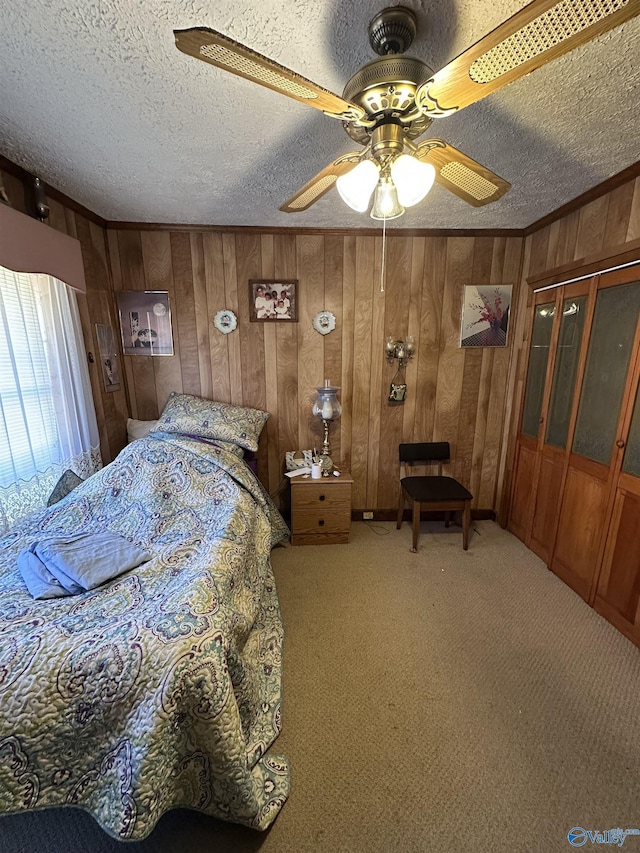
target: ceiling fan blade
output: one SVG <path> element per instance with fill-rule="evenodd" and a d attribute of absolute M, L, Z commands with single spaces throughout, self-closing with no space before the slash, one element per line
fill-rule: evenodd
<path fill-rule="evenodd" d="M 436 73 L 433 78 L 420 86 L 416 93 L 416 104 L 424 114 L 436 117 L 447 115 L 476 101 L 640 13 L 640 0 L 534 0 Z"/>
<path fill-rule="evenodd" d="M 353 121 L 364 117 L 364 110 L 256 52 L 209 28 L 193 28 L 184 30 L 174 30 L 175 41 L 178 49 L 187 54 L 251 81 L 259 84 L 320 110 L 333 117 L 347 121 Z"/>
<path fill-rule="evenodd" d="M 278 209 L 284 212 L 299 212 L 307 209 L 333 187 L 338 177 L 350 171 L 359 161 L 365 157 L 369 149 L 367 148 L 362 151 L 351 152 L 338 158 L 316 175 L 293 196 Z"/>
<path fill-rule="evenodd" d="M 437 139 L 430 139 L 418 145 L 414 156 L 420 160 L 431 163 L 436 168 L 436 181 L 472 206 L 479 207 L 496 201 L 510 189 L 511 184 L 474 160 L 447 143 Z"/>

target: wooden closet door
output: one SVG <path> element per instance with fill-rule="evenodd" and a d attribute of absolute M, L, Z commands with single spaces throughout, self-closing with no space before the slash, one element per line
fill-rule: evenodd
<path fill-rule="evenodd" d="M 640 393 L 638 389 L 640 380 L 640 327 L 636 339 L 636 361 L 630 397 L 634 404 L 629 406 L 622 426 L 621 435 L 617 440 L 618 456 L 623 458 L 620 469 L 616 475 L 611 515 L 603 561 L 594 602 L 594 607 L 620 630 L 640 646 Z"/>
<path fill-rule="evenodd" d="M 535 492 L 538 470 L 538 454 L 543 421 L 543 410 L 545 402 L 545 390 L 548 386 L 552 362 L 551 354 L 553 338 L 554 322 L 557 312 L 557 293 L 541 292 L 534 295 L 534 309 L 530 337 L 529 358 L 520 427 L 516 442 L 513 483 L 507 528 L 528 545 L 533 508 L 532 496 Z"/>
<path fill-rule="evenodd" d="M 632 388 L 640 304 L 640 282 L 631 280 L 638 271 L 623 270 L 600 278 L 591 328 L 574 433 L 562 498 L 557 534 L 550 568 L 587 601 L 592 600 L 595 589 L 596 576 L 602 557 L 607 518 L 610 514 L 614 479 L 621 462 L 621 434 Z"/>
<path fill-rule="evenodd" d="M 543 435 L 538 461 L 538 473 L 535 484 L 533 516 L 527 545 L 548 564 L 550 560 L 554 544 L 568 460 L 568 446 L 573 430 L 577 408 L 575 392 L 580 383 L 580 366 L 584 364 L 583 351 L 587 342 L 584 333 L 590 322 L 595 294 L 595 278 L 591 289 L 593 298 L 589 300 L 590 281 L 586 280 L 562 288 L 559 309 L 559 327 L 557 344 L 554 350 L 554 360 L 550 394 L 542 413 Z"/>

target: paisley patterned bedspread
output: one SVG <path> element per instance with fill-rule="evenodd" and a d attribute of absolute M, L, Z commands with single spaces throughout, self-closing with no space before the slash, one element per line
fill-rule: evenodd
<path fill-rule="evenodd" d="M 127 446 L 115 461 L 85 482 L 59 503 L 33 517 L 0 540 L 0 813 L 71 804 L 88 810 L 108 833 L 119 839 L 140 839 L 149 834 L 162 814 L 172 807 L 190 807 L 223 819 L 265 830 L 287 798 L 289 778 L 286 760 L 266 752 L 280 731 L 282 624 L 269 555 L 271 548 L 289 534 L 281 516 L 244 462 L 223 446 L 165 433 L 154 433 Z M 33 601 L 15 567 L 18 552 L 41 534 L 87 532 L 105 529 L 116 531 L 154 553 L 149 562 L 83 595 L 47 601 Z"/>

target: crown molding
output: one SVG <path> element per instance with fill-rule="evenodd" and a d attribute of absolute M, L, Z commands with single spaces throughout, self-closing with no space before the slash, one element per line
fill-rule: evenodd
<path fill-rule="evenodd" d="M 165 231 L 211 232 L 226 233 L 304 235 L 368 236 L 381 237 L 382 228 L 322 228 L 250 226 L 181 224 L 109 221 L 106 226 L 108 230 Z M 387 239 L 395 236 L 408 237 L 451 237 L 455 236 L 482 237 L 523 237 L 523 229 L 387 229 Z"/>

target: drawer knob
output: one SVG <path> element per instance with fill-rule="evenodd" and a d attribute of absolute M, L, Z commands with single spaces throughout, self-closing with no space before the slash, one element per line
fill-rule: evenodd
<path fill-rule="evenodd" d="M 320 519 L 318 522 L 319 526 L 323 527 L 325 523 L 324 519 Z"/>
<path fill-rule="evenodd" d="M 322 494 L 319 497 L 320 502 L 325 500 L 325 496 L 326 495 Z"/>

